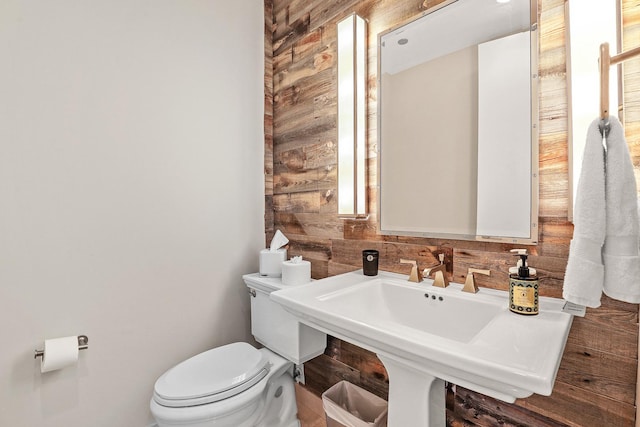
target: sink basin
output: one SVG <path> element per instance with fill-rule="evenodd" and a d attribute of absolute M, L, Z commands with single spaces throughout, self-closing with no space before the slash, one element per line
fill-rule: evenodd
<path fill-rule="evenodd" d="M 538 316 L 519 315 L 508 311 L 508 292 L 481 288 L 477 294 L 463 293 L 461 284 L 452 283 L 446 288 L 434 288 L 430 279 L 418 284 L 407 282 L 406 276 L 385 272 L 372 277 L 357 271 L 315 281 L 310 284 L 272 292 L 271 297 L 305 324 L 376 353 L 389 373 L 389 427 L 404 427 L 408 425 L 445 426 L 444 382 L 448 381 L 508 402 L 536 393 L 546 395 L 551 393 L 573 317 L 561 311 L 564 300 L 541 297 Z"/>
<path fill-rule="evenodd" d="M 504 304 L 496 300 L 483 301 L 481 305 L 475 296 L 462 293 L 454 294 L 438 288 L 427 288 L 423 285 L 413 285 L 408 283 L 393 281 L 386 278 L 379 278 L 316 297 L 320 301 L 326 304 L 328 311 L 337 315 L 346 313 L 373 327 L 386 328 L 399 334 L 405 333 L 410 334 L 427 333 L 461 342 L 468 342 L 498 314 L 504 310 Z M 462 321 L 461 314 L 474 319 L 473 323 Z"/>

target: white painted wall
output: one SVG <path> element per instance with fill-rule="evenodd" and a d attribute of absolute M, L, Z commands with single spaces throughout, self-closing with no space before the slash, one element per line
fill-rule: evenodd
<path fill-rule="evenodd" d="M 83 426 L 130 427 L 149 425 L 148 403 L 155 379 L 172 364 L 213 346 L 249 338 L 249 298 L 240 275 L 257 270 L 257 251 L 264 246 L 263 149 L 263 0 L 144 0 L 44 1 L 3 0 L 0 4 L 0 330 L 0 425 L 15 427 Z M 41 347 L 44 339 L 86 333 L 91 348 L 81 354 L 78 366 L 42 375 L 32 350 Z"/>

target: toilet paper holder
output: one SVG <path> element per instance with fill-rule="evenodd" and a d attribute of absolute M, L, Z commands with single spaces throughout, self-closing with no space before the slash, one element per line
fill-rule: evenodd
<path fill-rule="evenodd" d="M 83 350 L 88 349 L 88 337 L 84 335 L 79 335 L 78 337 L 77 335 L 78 343 L 78 348 L 79 350 Z M 44 355 L 44 350 L 35 350 L 35 352 L 34 359 L 39 357 L 43 357 Z"/>

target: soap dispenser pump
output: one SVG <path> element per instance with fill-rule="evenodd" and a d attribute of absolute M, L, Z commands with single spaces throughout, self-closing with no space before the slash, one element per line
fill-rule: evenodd
<path fill-rule="evenodd" d="M 539 288 L 536 272 L 534 269 L 529 267 L 527 260 L 528 255 L 526 249 L 514 249 L 510 251 L 520 258 L 517 264 L 516 268 L 510 268 L 509 283 L 509 309 L 513 312 L 520 314 L 533 315 L 538 314 L 539 308 L 538 302 Z"/>

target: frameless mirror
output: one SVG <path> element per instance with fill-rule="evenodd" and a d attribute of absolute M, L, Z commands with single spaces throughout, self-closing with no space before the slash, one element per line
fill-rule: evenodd
<path fill-rule="evenodd" d="M 537 242 L 538 152 L 537 129 L 537 2 L 528 0 L 449 0 L 427 11 L 417 19 L 378 35 L 378 139 L 379 147 L 378 196 L 378 220 L 381 233 L 471 240 L 502 241 L 533 244 Z"/>

